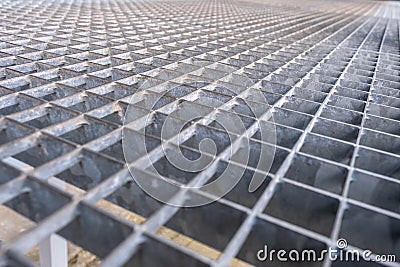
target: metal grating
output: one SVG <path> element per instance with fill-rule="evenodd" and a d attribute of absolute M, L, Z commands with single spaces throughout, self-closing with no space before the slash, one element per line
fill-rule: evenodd
<path fill-rule="evenodd" d="M 400 8 L 399 2 L 355 1 L 303 1 L 294 3 L 281 1 L 132 1 L 120 0 L 98 1 L 58 0 L 20 1 L 3 0 L 0 5 L 0 202 L 36 222 L 36 226 L 13 241 L 2 246 L 0 261 L 1 266 L 30 266 L 34 265 L 24 254 L 51 234 L 56 233 L 99 257 L 103 266 L 228 266 L 234 260 L 258 266 L 267 264 L 256 259 L 256 252 L 267 245 L 272 249 L 289 248 L 322 250 L 336 245 L 337 238 L 345 238 L 349 243 L 348 249 L 370 249 L 376 254 L 395 254 L 400 261 L 400 57 L 399 51 Z M 270 122 L 262 116 L 272 111 L 276 134 L 275 156 L 269 174 L 252 162 L 246 165 L 236 164 L 234 158 L 216 157 L 216 166 L 197 173 L 180 173 L 163 157 L 159 130 L 169 113 L 183 106 L 205 118 L 214 111 L 239 116 L 246 126 L 246 132 L 237 133 L 249 142 L 253 153 L 259 154 L 262 141 L 257 133 Z M 128 106 L 136 111 L 127 126 L 134 132 L 145 116 L 151 115 L 151 124 L 146 125 L 146 143 L 152 150 L 152 161 L 162 175 L 178 184 L 205 184 L 231 163 L 244 175 L 238 185 L 224 197 L 208 205 L 191 208 L 166 205 L 145 194 L 131 178 L 123 152 L 122 132 L 125 112 Z M 224 132 L 210 119 L 194 123 L 188 127 L 194 129 L 180 148 L 188 157 L 197 158 L 200 139 L 216 137 L 218 156 L 228 145 Z M 166 228 L 193 239 L 219 252 L 218 257 L 196 251 L 160 234 L 160 228 Z M 212 198 L 209 193 L 194 188 L 175 191 L 166 184 L 162 187 L 179 202 Z M 105 200 L 142 217 L 143 221 L 136 223 L 114 215 L 97 204 Z M 354 263 L 326 261 L 313 263 L 274 263 L 278 266 L 376 266 L 381 264 L 368 262 Z M 268 175 L 263 184 L 252 194 L 247 190 L 253 172 Z M 147 180 L 163 182 L 157 175 L 146 172 Z M 242 102 L 250 103 L 261 113 L 256 116 Z M 148 106 L 146 100 L 158 98 L 157 106 Z M 159 88 L 180 88 L 164 95 Z M 260 93 L 267 99 L 268 105 L 258 103 Z M 400 263 L 380 263 L 399 267 Z M 180 149 L 169 142 L 169 148 Z M 140 100 L 132 104 L 132 96 Z"/>

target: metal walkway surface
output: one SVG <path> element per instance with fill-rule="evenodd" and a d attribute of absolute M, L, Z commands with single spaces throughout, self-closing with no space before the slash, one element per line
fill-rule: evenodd
<path fill-rule="evenodd" d="M 339 1 L 305 0 L 301 1 L 221 0 L 182 1 L 74 0 L 1 0 L 0 6 L 0 202 L 33 221 L 35 226 L 0 247 L 0 266 L 35 266 L 25 254 L 55 233 L 98 257 L 102 266 L 364 266 L 400 266 L 400 1 Z M 394 255 L 398 262 L 337 261 L 327 257 L 313 262 L 269 262 L 258 259 L 256 254 L 266 246 L 272 250 L 311 249 L 317 252 L 342 246 L 337 239 L 347 243 L 341 248 L 347 251 L 371 251 L 371 256 Z M 204 156 L 212 163 L 199 169 L 189 170 L 176 166 L 166 151 L 179 152 L 192 162 Z M 231 191 L 217 199 L 218 191 L 206 190 L 202 187 L 223 174 L 229 179 L 240 179 Z M 123 136 L 126 129 L 133 139 L 145 141 L 145 148 L 134 148 L 127 158 Z M 132 179 L 132 169 L 150 189 L 155 189 L 163 195 L 157 201 Z M 185 135 L 162 134 L 165 122 L 180 126 Z M 271 164 L 258 164 L 265 147 L 274 151 Z M 266 178 L 249 193 L 249 185 L 254 173 Z M 275 135 L 270 141 L 263 139 L 260 133 L 272 127 Z M 237 120 L 243 128 L 225 128 L 222 124 Z M 250 153 L 243 164 L 243 146 L 248 146 Z M 160 201 L 163 197 L 173 200 L 173 205 Z M 213 147 L 201 140 L 213 140 Z"/>

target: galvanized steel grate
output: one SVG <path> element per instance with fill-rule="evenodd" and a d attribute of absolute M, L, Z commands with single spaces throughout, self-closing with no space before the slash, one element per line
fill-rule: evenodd
<path fill-rule="evenodd" d="M 341 1 L 302 1 L 298 3 L 250 1 L 70 1 L 45 0 L 39 1 L 5 1 L 0 2 L 0 202 L 36 222 L 37 226 L 2 247 L 0 266 L 32 266 L 24 254 L 52 233 L 57 233 L 101 258 L 102 266 L 227 266 L 235 259 L 257 266 L 266 264 L 257 260 L 256 253 L 266 245 L 272 249 L 289 248 L 322 250 L 336 245 L 337 238 L 346 238 L 350 249 L 370 249 L 376 254 L 395 254 L 400 261 L 400 46 L 399 40 L 400 6 L 398 2 Z M 183 102 L 205 114 L 222 107 L 198 100 L 201 94 L 227 104 L 223 112 L 239 116 L 252 133 L 247 139 L 254 153 L 260 153 L 260 129 L 268 124 L 241 106 L 228 104 L 246 101 L 259 105 L 262 114 L 272 110 L 276 129 L 276 152 L 268 177 L 256 192 L 247 191 L 252 172 L 262 172 L 252 160 L 246 167 L 222 157 L 213 170 L 183 176 L 164 159 L 155 162 L 163 176 L 179 183 L 186 183 L 195 176 L 199 183 L 206 183 L 231 163 L 244 172 L 242 179 L 230 193 L 209 205 L 193 208 L 168 206 L 146 195 L 131 179 L 123 154 L 122 128 L 125 111 L 136 93 L 144 100 L 132 105 L 138 120 L 154 111 L 146 142 L 155 151 L 161 147 L 159 128 L 165 120 L 165 112 Z M 217 125 L 209 122 L 197 127 L 193 142 L 181 146 L 191 158 L 198 154 L 198 144 L 203 137 L 218 136 L 219 153 L 227 145 Z M 159 234 L 160 227 L 166 227 L 222 253 L 216 258 L 210 258 Z M 137 224 L 114 215 L 97 204 L 102 200 L 106 200 L 143 217 L 143 221 Z M 278 266 L 353 266 L 380 265 L 376 263 L 333 262 L 327 259 L 316 263 L 274 263 Z M 194 189 L 176 193 L 165 184 L 165 189 L 182 201 L 211 197 L 208 193 Z M 151 88 L 176 84 L 188 80 L 208 82 L 187 84 L 173 94 L 161 95 Z M 268 110 L 256 103 L 259 92 L 263 94 L 270 105 Z M 146 106 L 146 99 L 161 98 L 156 108 Z M 229 95 L 223 88 L 235 91 L 236 95 Z M 66 182 L 66 186 L 56 186 L 59 180 Z M 399 266 L 398 262 L 381 265 Z M 160 179 L 149 174 L 149 179 Z M 182 176 L 188 180 L 174 179 Z"/>

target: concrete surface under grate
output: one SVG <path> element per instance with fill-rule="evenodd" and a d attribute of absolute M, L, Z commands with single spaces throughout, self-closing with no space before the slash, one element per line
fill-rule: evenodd
<path fill-rule="evenodd" d="M 0 256 L 0 266 L 33 266 L 34 260 L 28 253 L 50 235 L 57 233 L 89 254 L 90 264 L 106 266 L 263 266 L 267 263 L 257 260 L 256 253 L 266 245 L 273 249 L 313 249 L 317 251 L 336 246 L 338 238 L 346 238 L 350 249 L 371 250 L 374 255 L 391 254 L 396 256 L 398 263 L 338 262 L 328 258 L 320 262 L 272 262 L 271 266 L 400 266 L 400 3 L 393 1 L 269 1 L 251 0 L 245 1 L 205 0 L 201 1 L 55 0 L 21 1 L 3 0 L 0 7 L 0 203 L 28 218 L 30 230 L 20 233 L 4 233 Z M 234 189 L 218 201 L 196 208 L 169 206 L 150 197 L 133 181 L 124 158 L 122 138 L 123 128 L 137 133 L 140 120 L 150 114 L 151 121 L 146 127 L 146 142 L 153 156 L 151 160 L 162 178 L 143 167 L 149 180 L 157 184 L 166 180 L 182 186 L 187 183 L 202 185 L 220 175 L 229 164 L 244 175 Z M 160 130 L 168 115 L 181 107 L 199 113 L 204 120 L 190 122 L 187 127 L 189 134 L 180 148 L 190 158 L 197 158 L 202 138 L 215 138 L 218 156 L 213 167 L 194 173 L 181 173 L 164 157 L 162 143 L 172 150 L 179 149 L 172 141 L 160 139 Z M 256 167 L 263 142 L 259 132 L 272 123 L 261 116 L 272 111 L 276 134 L 275 157 L 269 172 Z M 216 122 L 216 114 L 238 117 L 246 127 L 245 131 L 232 133 L 238 147 L 227 141 L 227 135 Z M 194 188 L 176 192 L 166 182 L 164 189 L 181 201 L 212 198 L 209 192 Z M 250 145 L 252 154 L 246 166 L 237 161 L 239 150 L 231 157 L 220 157 L 227 147 L 237 148 L 246 140 Z M 264 182 L 254 193 L 247 192 L 250 180 L 254 172 L 267 176 Z M 124 116 L 128 106 L 134 109 L 135 118 L 124 126 Z M 165 95 L 161 89 L 175 86 L 179 88 Z M 1 217 L 1 224 L 10 226 L 12 219 Z M 250 104 L 261 114 L 255 114 L 242 103 Z M 147 106 L 155 98 L 161 99 L 156 106 Z M 261 94 L 265 97 L 268 107 L 257 97 Z M 141 101 L 130 102 L 132 95 Z"/>

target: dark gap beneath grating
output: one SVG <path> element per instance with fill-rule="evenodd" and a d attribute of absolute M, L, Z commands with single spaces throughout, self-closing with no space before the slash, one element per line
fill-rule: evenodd
<path fill-rule="evenodd" d="M 28 121 L 25 121 L 24 123 L 35 128 L 42 129 L 65 121 L 73 118 L 77 116 L 79 113 L 66 109 L 62 107 L 52 106 L 48 106 L 43 108 L 45 111 L 44 115 L 41 116 Z M 29 111 L 25 113 L 29 114 Z"/>
<path fill-rule="evenodd" d="M 275 174 L 289 153 L 285 150 L 278 147 L 274 148 L 271 144 L 263 144 L 257 141 L 249 139 L 249 153 L 245 150 L 239 150 L 229 159 L 240 164 L 246 164 L 246 166 L 250 167 L 264 171 L 268 171 L 266 168 L 270 166 L 264 165 L 259 165 L 260 160 L 261 156 L 260 156 L 262 149 L 265 158 L 269 158 L 273 156 L 271 166 L 269 170 L 270 173 Z M 263 161 L 261 164 L 265 164 Z"/>
<path fill-rule="evenodd" d="M 88 94 L 84 96 L 83 96 L 78 102 L 70 106 L 65 106 L 71 109 L 80 112 L 87 112 L 89 111 L 105 105 L 111 103 L 111 100 L 92 94 Z"/>
<path fill-rule="evenodd" d="M 360 112 L 363 112 L 366 104 L 364 102 L 349 98 L 340 96 L 337 96 L 333 95 L 330 99 L 328 103 L 330 105 L 339 107 Z"/>
<path fill-rule="evenodd" d="M 202 154 L 194 150 L 183 148 L 185 147 L 172 147 L 164 151 L 165 155 L 161 158 L 152 164 L 152 166 L 147 168 L 146 170 L 178 182 L 184 184 L 186 184 L 190 181 L 197 175 L 206 167 L 213 162 L 213 157 L 209 156 L 206 154 Z M 178 153 L 182 153 L 182 157 L 186 158 L 188 160 L 192 162 L 190 169 L 194 171 L 187 171 L 184 169 L 178 168 L 174 163 L 170 162 L 166 155 L 169 155 L 170 158 L 175 156 Z M 198 160 L 201 156 L 202 160 Z"/>
<path fill-rule="evenodd" d="M 42 182 L 35 181 L 30 179 L 25 182 L 25 186 L 30 189 L 26 192 L 22 192 L 15 197 L 5 203 L 6 206 L 11 208 L 26 217 L 35 222 L 39 223 L 47 217 L 54 213 L 67 204 L 68 204 L 71 199 L 65 193 L 53 188 L 46 185 Z"/>
<path fill-rule="evenodd" d="M 350 125 L 345 124 L 330 120 L 322 119 L 322 118 L 317 120 L 312 130 L 312 132 L 325 136 L 327 136 L 345 141 L 355 143 L 357 139 L 359 131 L 359 129 Z"/>
<path fill-rule="evenodd" d="M 87 151 L 83 151 L 81 156 L 79 162 L 55 175 L 54 176 L 77 187 L 86 191 L 96 186 L 108 178 L 122 169 L 123 164 L 105 157 L 96 154 L 92 152 Z"/>
<path fill-rule="evenodd" d="M 263 174 L 258 172 L 235 164 L 231 162 L 219 161 L 217 169 L 214 175 L 208 180 L 207 185 L 219 179 L 224 180 L 237 175 L 241 174 L 240 180 L 238 182 L 232 189 L 229 193 L 224 196 L 223 198 L 245 206 L 251 208 L 253 207 L 268 185 L 271 179 L 267 174 Z M 250 193 L 248 190 L 250 182 L 256 172 L 264 177 L 264 180 L 260 187 L 254 192 Z M 209 193 L 213 194 L 212 190 L 208 190 L 204 187 L 203 190 Z"/>
<path fill-rule="evenodd" d="M 22 138 L 31 134 L 34 133 L 34 129 L 31 128 L 17 122 L 8 119 L 4 119 L 0 121 L 0 144 L 3 145 L 13 141 L 17 139 Z"/>
<path fill-rule="evenodd" d="M 262 133 L 263 135 L 274 129 L 276 132 L 276 145 L 287 148 L 292 148 L 296 143 L 302 133 L 301 131 L 294 128 L 286 127 L 278 124 L 274 124 L 270 122 L 260 121 L 260 126 L 261 130 L 258 130 L 252 137 L 253 139 L 260 140 L 261 142 L 262 136 L 261 137 Z"/>
<path fill-rule="evenodd" d="M 369 129 L 364 129 L 360 141 L 360 145 L 361 145 L 377 149 L 391 153 L 400 155 L 400 138 L 397 136 L 393 135 L 389 135 L 384 133 L 373 131 L 367 130 Z"/>
<path fill-rule="evenodd" d="M 162 266 L 167 265 L 179 267 L 194 266 L 208 266 L 199 260 L 171 246 L 165 244 L 153 238 L 154 237 L 144 236 L 144 242 L 140 246 L 137 251 L 129 260 L 126 265 L 129 266 Z"/>
<path fill-rule="evenodd" d="M 385 209 L 398 213 L 400 210 L 400 197 L 399 199 L 400 184 L 387 180 L 360 172 L 356 171 L 353 175 L 349 191 L 349 197 L 356 200 Z"/>
<path fill-rule="evenodd" d="M 287 98 L 285 103 L 283 104 L 282 108 L 289 109 L 300 112 L 305 113 L 312 115 L 316 113 L 319 108 L 320 105 L 317 103 L 308 101 L 304 101 L 299 99 L 293 98 Z"/>
<path fill-rule="evenodd" d="M 18 170 L 4 163 L 0 163 L 0 185 L 7 183 L 7 182 L 12 180 L 17 177 L 20 173 Z"/>
<path fill-rule="evenodd" d="M 363 147 L 359 149 L 358 156 L 355 163 L 355 167 L 366 170 L 398 179 L 400 179 L 400 165 L 398 164 L 399 158 L 385 153 L 372 150 Z M 375 163 L 379 162 L 379 164 Z"/>
<path fill-rule="evenodd" d="M 362 114 L 360 113 L 344 109 L 330 106 L 326 106 L 323 110 L 321 114 L 321 117 L 337 121 L 355 125 L 357 126 L 361 125 L 362 118 Z"/>
<path fill-rule="evenodd" d="M 311 121 L 312 117 L 304 114 L 287 110 L 283 109 L 275 109 L 273 115 L 274 122 L 284 125 L 303 130 L 307 127 L 308 123 Z"/>
<path fill-rule="evenodd" d="M 149 218 L 152 214 L 162 207 L 162 203 L 156 200 L 144 192 L 140 186 L 134 181 L 129 181 L 106 198 L 109 201 L 119 206 L 135 213 L 145 218 Z M 159 182 L 166 186 L 169 186 L 160 179 L 154 178 L 154 180 Z"/>
<path fill-rule="evenodd" d="M 346 239 L 349 243 L 351 245 L 364 249 L 370 249 L 373 253 L 382 254 L 391 254 L 396 256 L 396 258 L 400 256 L 400 251 L 397 249 L 399 241 L 400 221 L 394 218 L 381 214 L 353 205 L 349 205 L 345 212 L 340 233 L 341 237 Z M 352 230 L 354 229 L 359 229 L 356 231 Z"/>
<path fill-rule="evenodd" d="M 78 208 L 79 214 L 63 228 L 58 231 L 58 234 L 66 238 L 75 244 L 98 256 L 98 257 L 103 258 L 107 256 L 109 252 L 119 245 L 127 236 L 133 232 L 133 228 L 110 216 L 97 208 L 89 206 L 86 204 L 80 204 Z"/>
<path fill-rule="evenodd" d="M 301 182 L 308 185 L 325 190 L 338 194 L 342 192 L 347 175 L 348 171 L 344 168 L 336 165 L 312 158 L 301 155 L 296 155 L 296 156 L 285 176 L 286 177 L 295 181 Z"/>
<path fill-rule="evenodd" d="M 53 160 L 56 158 L 74 150 L 75 148 L 74 146 L 63 142 L 49 135 L 42 135 L 36 142 L 35 146 L 27 150 L 13 156 L 14 158 L 23 162 L 33 167 L 37 167 Z"/>
<path fill-rule="evenodd" d="M 341 142 L 312 134 L 308 134 L 305 139 L 304 143 L 300 150 L 302 152 L 319 157 L 345 164 L 349 164 L 351 159 L 354 148 L 352 145 Z"/>
<path fill-rule="evenodd" d="M 331 232 L 339 205 L 339 201 L 335 199 L 292 185 L 285 183 L 280 183 L 276 189 L 272 198 L 263 213 L 265 213 L 303 227 L 328 236 Z"/>
<path fill-rule="evenodd" d="M 0 115 L 4 115 L 3 116 L 29 109 L 33 108 L 43 103 L 44 102 L 40 100 L 29 96 L 20 94 L 20 95 L 15 96 L 15 94 L 12 99 L 8 100 L 2 100 L 4 101 L 0 107 Z"/>
<path fill-rule="evenodd" d="M 98 138 L 113 131 L 116 127 L 115 126 L 101 121 L 86 117 L 85 122 L 79 125 L 74 129 L 63 134 L 60 137 L 68 140 L 77 144 L 82 145 Z"/>
<path fill-rule="evenodd" d="M 213 202 L 205 206 L 190 208 L 180 208 L 178 212 L 167 222 L 165 226 L 176 231 L 194 239 L 204 243 L 209 246 L 221 251 L 224 249 L 230 239 L 237 230 L 245 218 L 245 214 L 241 211 L 217 202 Z M 202 197 L 192 192 L 188 198 L 188 203 Z M 228 225 L 223 222 L 230 221 Z"/>

